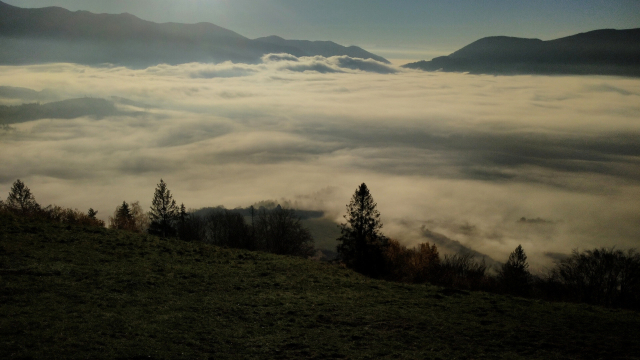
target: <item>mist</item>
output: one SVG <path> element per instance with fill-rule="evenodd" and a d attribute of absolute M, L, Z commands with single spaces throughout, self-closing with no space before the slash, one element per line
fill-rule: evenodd
<path fill-rule="evenodd" d="M 562 253 L 599 246 L 638 247 L 640 238 L 640 80 L 619 77 L 573 76 L 493 76 L 413 71 L 369 60 L 345 57 L 299 57 L 270 53 L 257 64 L 240 63 L 163 65 L 140 69 L 57 64 L 0 67 L 0 86 L 31 89 L 0 92 L 0 106 L 29 103 L 42 94 L 52 100 L 99 98 L 113 102 L 117 110 L 102 116 L 82 116 L 66 119 L 43 116 L 36 120 L 0 126 L 0 188 L 7 192 L 18 177 L 28 185 L 40 204 L 53 204 L 85 210 L 92 206 L 104 220 L 123 201 L 139 201 L 144 209 L 150 205 L 155 186 L 162 177 L 178 202 L 192 209 L 211 206 L 245 207 L 261 200 L 278 199 L 301 209 L 323 211 L 329 219 L 339 222 L 356 187 L 364 181 L 377 202 L 386 234 L 407 245 L 434 240 L 434 233 L 501 262 L 521 243 L 535 271 L 551 265 Z"/>

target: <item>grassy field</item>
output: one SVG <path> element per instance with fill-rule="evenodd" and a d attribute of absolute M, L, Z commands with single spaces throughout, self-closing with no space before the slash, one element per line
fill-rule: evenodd
<path fill-rule="evenodd" d="M 10 216 L 0 216 L 0 358 L 207 359 L 263 358 L 274 359 L 389 358 L 398 359 L 640 359 L 640 313 L 561 303 L 549 303 L 484 293 L 472 293 L 422 285 L 408 285 L 369 279 L 341 267 L 302 259 L 214 247 L 104 229 L 29 222 Z"/>

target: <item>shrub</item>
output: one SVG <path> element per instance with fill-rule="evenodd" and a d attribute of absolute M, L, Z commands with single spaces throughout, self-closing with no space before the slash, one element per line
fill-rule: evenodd
<path fill-rule="evenodd" d="M 408 248 L 399 244 L 398 240 L 389 239 L 386 251 L 387 272 L 388 270 L 387 278 L 390 280 L 413 283 L 421 283 L 429 281 L 433 281 L 437 272 L 440 262 L 439 254 L 436 246 L 425 243 L 420 244 L 415 248 Z"/>
<path fill-rule="evenodd" d="M 438 285 L 473 290 L 479 290 L 486 287 L 487 280 L 485 274 L 487 268 L 484 259 L 480 262 L 476 261 L 472 253 L 460 253 L 462 254 L 445 255 L 444 259 L 439 266 L 437 275 L 434 282 Z"/>

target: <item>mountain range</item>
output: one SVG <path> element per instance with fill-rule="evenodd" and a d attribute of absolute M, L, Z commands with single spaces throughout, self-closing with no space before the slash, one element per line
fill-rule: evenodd
<path fill-rule="evenodd" d="M 385 59 L 355 46 L 346 47 L 329 41 L 314 41 L 286 40 L 277 36 L 249 39 L 237 33 L 210 23 L 185 24 L 175 23 L 156 23 L 143 20 L 130 14 L 96 14 L 85 11 L 71 11 L 58 7 L 35 8 L 31 9 L 16 7 L 0 1 L 0 64 L 11 65 L 56 62 L 70 62 L 84 64 L 99 64 L 106 63 L 136 67 L 145 67 L 161 63 L 174 64 L 193 62 L 212 62 L 217 63 L 227 61 L 250 63 L 258 63 L 263 55 L 271 53 L 286 53 L 296 56 L 350 56 L 390 63 Z"/>
<path fill-rule="evenodd" d="M 430 71 L 463 72 L 490 74 L 584 74 L 607 75 L 640 76 L 640 27 L 639 29 L 617 30 L 609 29 L 597 30 L 548 41 L 503 36 L 487 37 L 476 41 L 449 55 L 435 58 L 430 61 L 421 61 L 404 65 L 402 67 Z"/>

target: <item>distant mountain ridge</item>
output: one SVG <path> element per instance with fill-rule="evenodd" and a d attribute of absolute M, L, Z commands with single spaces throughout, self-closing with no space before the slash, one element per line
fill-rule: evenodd
<path fill-rule="evenodd" d="M 210 23 L 185 24 L 173 23 L 156 23 L 140 19 L 130 14 L 96 14 L 86 11 L 71 11 L 58 7 L 50 7 L 29 9 L 12 6 L 0 1 L 0 64 L 26 64 L 56 62 L 71 62 L 85 64 L 110 63 L 138 67 L 144 67 L 161 63 L 176 64 L 191 62 L 220 62 L 227 61 L 251 63 L 258 63 L 262 56 L 269 53 L 286 53 L 296 56 L 349 56 L 375 60 L 388 63 L 385 59 L 355 46 L 345 47 L 332 42 L 320 42 L 285 40 L 278 37 L 269 37 L 252 40 L 232 31 Z"/>
<path fill-rule="evenodd" d="M 388 60 L 384 58 L 368 52 L 357 46 L 352 46 L 346 47 L 330 41 L 319 41 L 297 40 L 286 40 L 277 36 L 269 36 L 267 37 L 257 38 L 256 41 L 282 46 L 287 46 L 297 48 L 308 54 L 318 55 L 326 57 L 329 57 L 339 53 L 345 55 L 356 58 L 370 58 L 383 63 L 390 64 Z"/>
<path fill-rule="evenodd" d="M 472 43 L 449 55 L 435 58 L 430 61 L 423 61 L 403 65 L 403 67 L 428 71 L 465 72 L 491 74 L 583 74 L 640 76 L 640 28 L 638 29 L 618 30 L 608 29 L 591 31 L 549 41 L 501 36 L 483 38 Z"/>

